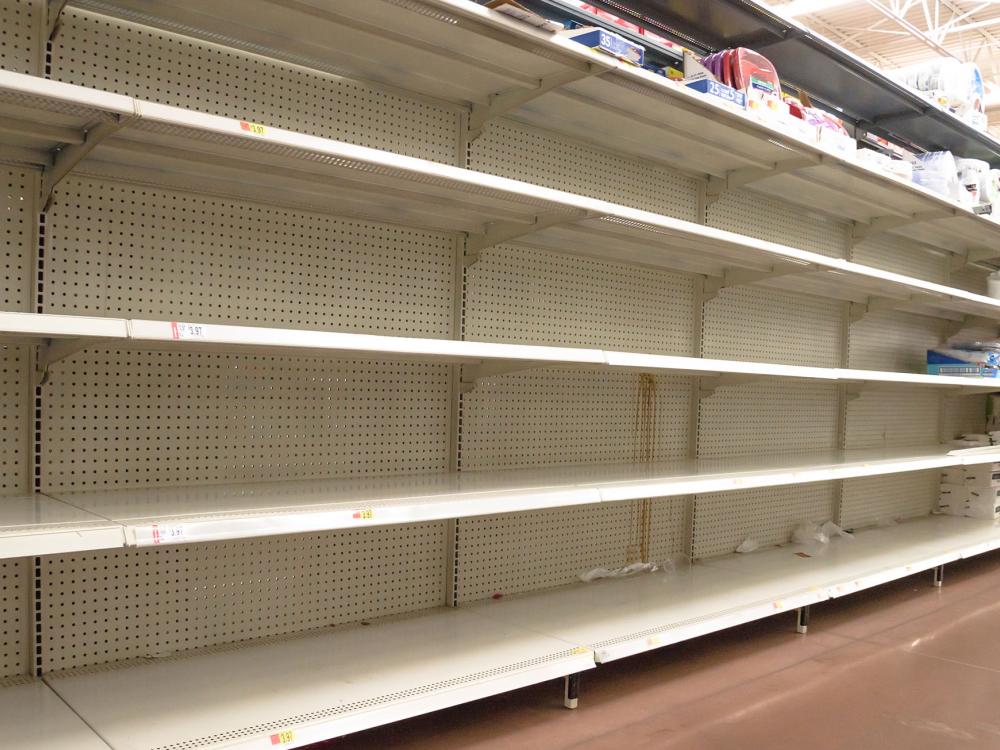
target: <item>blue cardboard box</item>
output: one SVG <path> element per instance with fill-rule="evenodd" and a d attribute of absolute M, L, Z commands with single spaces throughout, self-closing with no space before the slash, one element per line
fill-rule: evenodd
<path fill-rule="evenodd" d="M 1000 356 L 997 352 L 942 348 L 927 350 L 927 374 L 966 377 L 977 377 L 996 378 L 1000 377 Z"/>
<path fill-rule="evenodd" d="M 733 88 L 715 81 L 707 79 L 703 79 L 687 84 L 688 87 L 703 94 L 711 95 L 729 103 L 733 104 L 740 108 L 745 108 L 746 104 L 746 94 Z"/>
<path fill-rule="evenodd" d="M 644 65 L 644 48 L 631 42 L 624 38 L 603 29 L 590 28 L 581 30 L 581 32 L 570 35 L 570 39 L 592 49 L 598 50 L 629 63 L 639 66 Z"/>

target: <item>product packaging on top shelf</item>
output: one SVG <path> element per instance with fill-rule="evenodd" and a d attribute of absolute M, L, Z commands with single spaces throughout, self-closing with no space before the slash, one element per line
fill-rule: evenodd
<path fill-rule="evenodd" d="M 961 202 L 963 190 L 958 178 L 958 169 L 955 159 L 950 151 L 940 151 L 927 153 L 918 155 L 913 166 L 913 179 L 915 183 L 957 202 Z"/>
<path fill-rule="evenodd" d="M 578 27 L 562 32 L 570 39 L 589 48 L 599 51 L 631 64 L 642 67 L 644 61 L 644 48 L 614 33 L 601 28 L 593 27 Z"/>
<path fill-rule="evenodd" d="M 986 130 L 986 119 L 984 107 L 984 86 L 980 70 L 976 64 L 971 62 L 964 63 L 952 58 L 939 58 L 898 70 L 887 72 L 890 76 L 961 119 L 970 125 L 981 130 Z"/>
<path fill-rule="evenodd" d="M 939 375 L 977 377 L 998 377 L 1000 373 L 1000 351 L 990 346 L 976 348 L 972 345 L 966 346 L 957 345 L 950 348 L 927 349 L 927 370 L 929 374 Z"/>
<path fill-rule="evenodd" d="M 485 6 L 516 19 L 522 22 L 548 32 L 558 32 L 564 28 L 562 24 L 548 19 L 525 8 L 513 0 L 490 0 Z"/>

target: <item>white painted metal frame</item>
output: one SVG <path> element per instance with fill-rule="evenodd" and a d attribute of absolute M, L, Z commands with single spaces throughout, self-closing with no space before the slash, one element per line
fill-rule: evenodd
<path fill-rule="evenodd" d="M 240 25 L 232 23 L 237 11 L 226 3 L 201 4 L 179 0 L 80 0 L 77 5 L 279 58 L 342 72 L 466 104 L 475 116 L 497 96 L 511 98 L 509 113 L 527 122 L 697 174 L 719 177 L 724 188 L 747 183 L 786 200 L 860 223 L 869 230 L 880 231 L 884 220 L 894 224 L 889 230 L 976 260 L 990 255 L 998 227 L 996 223 L 922 187 L 886 175 L 701 96 L 665 78 L 596 53 L 562 37 L 552 35 L 466 0 L 352 0 L 333 9 L 315 1 L 293 10 L 270 0 L 239 4 Z"/>

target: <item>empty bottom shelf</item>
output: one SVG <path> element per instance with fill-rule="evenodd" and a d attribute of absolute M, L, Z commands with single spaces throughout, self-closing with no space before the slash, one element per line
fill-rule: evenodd
<path fill-rule="evenodd" d="M 132 665 L 49 675 L 47 681 L 115 750 L 296 747 L 588 669 L 597 661 L 605 662 L 851 592 L 1000 547 L 1000 527 L 991 522 L 949 517 L 930 517 L 890 527 L 865 530 L 854 539 L 836 539 L 829 545 L 787 546 L 742 556 L 728 556 L 675 572 L 577 585 L 453 609 L 438 609 L 393 620 L 341 628 L 244 647 L 219 648 Z"/>
<path fill-rule="evenodd" d="M 42 681 L 27 681 L 0 686 L 0 746 L 6 748 L 32 750 L 108 750 L 108 746 Z"/>

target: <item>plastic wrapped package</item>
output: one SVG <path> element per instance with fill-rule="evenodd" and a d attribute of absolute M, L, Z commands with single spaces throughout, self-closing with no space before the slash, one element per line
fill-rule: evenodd
<path fill-rule="evenodd" d="M 956 163 L 960 185 L 964 190 L 961 201 L 963 205 L 974 206 L 988 202 L 986 195 L 987 187 L 990 177 L 990 166 L 985 160 L 957 158 Z"/>
<path fill-rule="evenodd" d="M 938 151 L 918 155 L 913 168 L 913 181 L 919 185 L 958 202 L 963 202 L 962 190 L 958 177 L 958 170 L 956 162 L 950 151 Z"/>
<path fill-rule="evenodd" d="M 890 76 L 978 129 L 986 130 L 986 119 L 984 109 L 984 87 L 981 73 L 977 65 L 971 62 L 962 63 L 958 59 L 941 57 L 897 70 L 888 72 Z"/>

